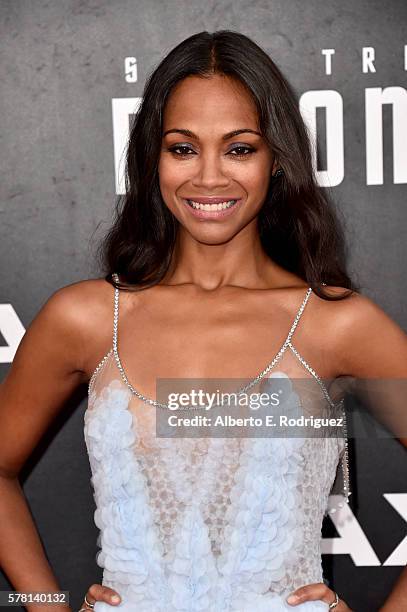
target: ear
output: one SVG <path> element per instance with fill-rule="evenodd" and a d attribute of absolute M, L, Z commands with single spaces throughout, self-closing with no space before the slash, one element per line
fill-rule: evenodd
<path fill-rule="evenodd" d="M 279 167 L 279 163 L 277 159 L 275 158 L 274 157 L 272 168 L 272 172 L 270 173 L 274 176 Z"/>

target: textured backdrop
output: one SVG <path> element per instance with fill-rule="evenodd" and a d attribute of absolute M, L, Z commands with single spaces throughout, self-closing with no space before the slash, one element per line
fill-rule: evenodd
<path fill-rule="evenodd" d="M 21 336 L 49 295 L 58 288 L 81 279 L 100 276 L 93 259 L 98 240 L 110 224 L 116 192 L 120 190 L 119 150 L 126 135 L 128 114 L 140 98 L 147 73 L 181 40 L 201 30 L 235 29 L 251 37 L 268 52 L 294 86 L 300 106 L 316 129 L 321 153 L 317 169 L 321 184 L 331 183 L 332 194 L 346 222 L 351 268 L 364 293 L 373 299 L 406 330 L 407 326 L 406 223 L 407 144 L 407 51 L 406 45 L 407 5 L 405 0 L 345 0 L 337 3 L 330 0 L 236 0 L 226 1 L 168 0 L 98 0 L 53 2 L 21 0 L 1 0 L 2 97 L 0 114 L 2 146 L 0 218 L 0 380 L 5 375 Z M 340 595 L 359 612 L 377 610 L 406 561 L 407 540 L 399 547 L 406 532 L 407 496 L 405 451 L 395 440 L 351 440 L 353 531 L 339 535 L 330 519 L 325 520 L 323 532 L 326 550 L 331 550 L 331 538 L 342 535 L 346 553 L 323 555 L 324 568 Z M 24 487 L 50 560 L 64 590 L 70 590 L 72 607 L 77 609 L 90 583 L 101 581 L 102 570 L 95 563 L 97 529 L 93 524 L 94 503 L 89 481 L 90 471 L 83 438 L 83 416 L 87 398 L 79 391 L 53 425 L 24 471 Z M 10 586 L 0 571 L 0 590 Z"/>

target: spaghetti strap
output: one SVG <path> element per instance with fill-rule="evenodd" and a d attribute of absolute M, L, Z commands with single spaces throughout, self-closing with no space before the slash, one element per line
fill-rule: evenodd
<path fill-rule="evenodd" d="M 292 337 L 297 326 L 299 322 L 306 305 L 308 301 L 312 291 L 312 287 L 308 287 L 306 294 L 300 307 L 296 315 L 292 325 L 286 339 L 283 346 L 288 345 L 289 345 Z"/>
<path fill-rule="evenodd" d="M 99 373 L 105 365 L 112 354 L 112 352 L 116 359 L 117 351 L 117 337 L 118 315 L 118 307 L 119 291 L 115 286 L 114 303 L 114 310 L 113 333 L 113 342 L 112 346 L 109 350 L 103 357 L 98 364 L 91 375 L 88 384 L 88 395 L 93 391 L 94 384 L 97 377 Z M 115 272 L 112 275 L 115 281 L 119 282 L 119 277 Z"/>
<path fill-rule="evenodd" d="M 131 384 L 128 378 L 120 358 L 118 350 L 118 329 L 119 307 L 119 289 L 115 286 L 114 303 L 114 310 L 113 333 L 113 344 L 112 351 L 113 349 L 114 358 L 123 380 L 127 386 L 131 391 L 133 393 L 149 403 L 153 403 L 153 400 L 146 398 L 135 389 Z M 113 273 L 112 276 L 115 281 L 119 283 L 119 277 L 117 273 Z"/>
<path fill-rule="evenodd" d="M 116 357 L 117 353 L 117 349 L 118 329 L 119 304 L 119 289 L 115 286 L 114 301 L 114 309 L 113 332 L 113 349 Z M 119 277 L 117 273 L 113 273 L 112 276 L 115 281 L 119 283 Z"/>

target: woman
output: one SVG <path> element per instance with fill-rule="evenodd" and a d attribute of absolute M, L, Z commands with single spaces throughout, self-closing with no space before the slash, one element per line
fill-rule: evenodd
<path fill-rule="evenodd" d="M 49 299 L 24 336 L 1 391 L 0 426 L 5 443 L 0 450 L 2 541 L 0 563 L 18 590 L 58 590 L 57 582 L 46 560 L 18 482 L 18 472 L 67 396 L 79 384 L 89 380 L 89 404 L 85 416 L 85 432 L 97 508 L 94 519 L 101 532 L 98 562 L 104 569 L 103 584 L 90 587 L 81 609 L 107 610 L 118 604 L 110 597 L 120 595 L 119 609 L 140 612 L 191 610 L 244 612 L 286 610 L 351 610 L 322 580 L 319 532 L 334 480 L 339 483 L 346 501 L 349 494 L 346 439 L 316 438 L 197 437 L 172 438 L 156 436 L 156 422 L 169 408 L 156 397 L 155 380 L 166 378 L 248 378 L 254 385 L 279 375 L 296 406 L 331 414 L 341 407 L 324 381 L 346 377 L 407 377 L 407 341 L 404 332 L 372 301 L 357 293 L 344 267 L 341 235 L 333 210 L 314 179 L 307 135 L 291 89 L 271 59 L 253 41 L 236 32 L 197 33 L 173 49 L 149 78 L 130 136 L 127 158 L 127 193 L 118 206 L 116 220 L 101 249 L 106 278 L 83 281 L 60 289 Z M 401 582 L 382 610 L 397 610 L 407 596 Z M 311 389 L 295 385 L 294 378 L 305 379 Z M 299 599 L 285 601 L 294 590 Z"/>

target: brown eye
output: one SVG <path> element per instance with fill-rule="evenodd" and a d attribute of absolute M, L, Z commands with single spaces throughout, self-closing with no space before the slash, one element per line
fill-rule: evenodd
<path fill-rule="evenodd" d="M 246 157 L 255 152 L 255 149 L 251 147 L 241 145 L 241 146 L 236 147 L 233 149 L 231 149 L 230 153 L 234 155 L 231 156 L 240 157 Z M 245 153 L 241 152 L 245 150 Z"/>
<path fill-rule="evenodd" d="M 168 151 L 173 152 L 175 155 L 183 157 L 188 156 L 190 155 L 184 151 L 188 150 L 191 151 L 193 150 L 188 146 L 186 145 L 177 145 L 168 148 Z M 177 151 L 182 151 L 181 153 Z"/>

